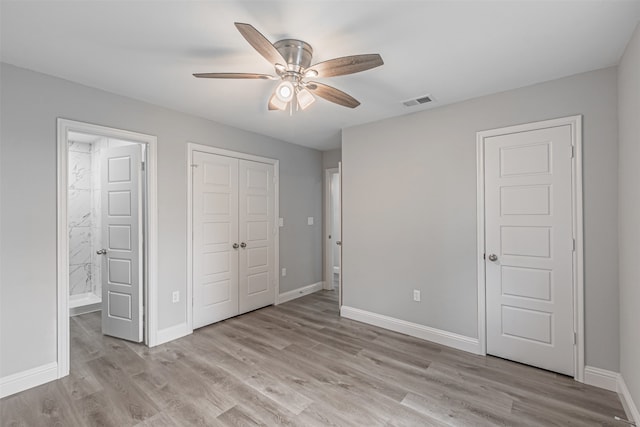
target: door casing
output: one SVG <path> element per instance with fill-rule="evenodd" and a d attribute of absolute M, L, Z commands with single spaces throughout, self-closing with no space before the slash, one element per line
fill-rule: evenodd
<path fill-rule="evenodd" d="M 69 261 L 67 192 L 68 182 L 68 132 L 77 132 L 124 140 L 147 145 L 146 179 L 147 184 L 146 217 L 145 263 L 146 279 L 144 288 L 144 312 L 145 344 L 151 347 L 157 344 L 157 268 L 158 264 L 157 243 L 158 230 L 157 221 L 157 137 L 150 135 L 60 118 L 57 121 L 57 329 L 57 359 L 58 379 L 69 375 L 70 361 L 69 300 Z"/>
<path fill-rule="evenodd" d="M 193 173 L 192 162 L 193 152 L 197 151 L 224 156 L 270 164 L 274 165 L 274 177 L 275 181 L 274 196 L 274 229 L 276 230 L 274 246 L 275 258 L 275 296 L 274 305 L 278 304 L 280 291 L 279 290 L 280 265 L 279 260 L 279 240 L 280 236 L 279 223 L 279 160 L 224 149 L 195 143 L 187 143 L 187 165 L 186 163 L 187 173 L 187 293 L 186 297 L 187 305 L 187 333 L 193 333 L 193 224 L 192 213 L 193 195 Z"/>
<path fill-rule="evenodd" d="M 575 148 L 572 161 L 572 220 L 573 236 L 576 242 L 576 249 L 574 253 L 573 264 L 574 330 L 576 334 L 576 344 L 574 348 L 574 380 L 584 383 L 584 311 L 583 218 L 582 175 L 582 115 L 566 117 L 477 132 L 477 225 L 478 317 L 478 334 L 480 346 L 480 354 L 486 355 L 486 288 L 485 255 L 485 187 L 484 154 L 485 138 L 513 133 L 566 125 L 570 125 L 572 137 L 572 143 Z"/>

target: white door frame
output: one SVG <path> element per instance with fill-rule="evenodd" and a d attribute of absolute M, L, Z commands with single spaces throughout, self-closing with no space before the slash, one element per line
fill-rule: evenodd
<path fill-rule="evenodd" d="M 59 118 L 57 122 L 57 355 L 58 379 L 68 375 L 70 366 L 69 309 L 69 269 L 68 222 L 68 132 L 77 132 L 146 144 L 148 152 L 146 170 L 147 178 L 147 230 L 145 246 L 146 270 L 146 282 L 144 288 L 145 322 L 145 343 L 151 347 L 157 344 L 157 238 L 158 233 L 157 222 L 157 137 L 139 133 Z"/>
<path fill-rule="evenodd" d="M 582 115 L 572 116 L 477 132 L 477 243 L 478 299 L 478 334 L 480 346 L 480 354 L 486 355 L 486 296 L 485 251 L 485 207 L 484 156 L 485 138 L 514 133 L 567 125 L 571 126 L 571 133 L 573 152 L 566 155 L 573 155 L 572 168 L 572 219 L 573 237 L 576 243 L 573 262 L 574 329 L 576 336 L 576 343 L 574 347 L 574 379 L 580 382 L 584 382 L 584 295 L 583 243 L 582 157 Z"/>
<path fill-rule="evenodd" d="M 339 168 L 329 168 L 325 170 L 325 178 L 324 182 L 325 186 L 325 219 L 324 224 L 325 234 L 324 238 L 325 246 L 325 280 L 324 289 L 329 290 L 333 288 L 333 245 L 340 238 L 335 236 L 331 239 L 327 238 L 332 232 L 332 209 L 333 201 L 331 193 L 331 178 L 334 173 L 339 173 Z"/>
<path fill-rule="evenodd" d="M 186 166 L 187 170 L 187 293 L 186 297 L 187 305 L 187 333 L 193 333 L 193 227 L 192 210 L 193 198 L 192 194 L 193 188 L 193 169 L 191 165 L 193 153 L 195 151 L 269 164 L 274 166 L 274 199 L 275 204 L 274 213 L 274 229 L 276 232 L 274 244 L 275 260 L 275 270 L 274 274 L 275 280 L 275 288 L 274 305 L 277 305 L 279 300 L 279 274 L 280 270 L 279 257 L 279 239 L 280 235 L 279 222 L 279 160 L 229 150 L 195 143 L 187 143 L 187 162 Z"/>

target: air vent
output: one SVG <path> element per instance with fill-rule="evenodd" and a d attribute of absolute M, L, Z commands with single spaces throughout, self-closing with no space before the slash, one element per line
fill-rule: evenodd
<path fill-rule="evenodd" d="M 402 103 L 407 107 L 410 107 L 428 103 L 433 102 L 434 98 L 430 95 L 425 95 L 414 99 L 407 100 Z"/>

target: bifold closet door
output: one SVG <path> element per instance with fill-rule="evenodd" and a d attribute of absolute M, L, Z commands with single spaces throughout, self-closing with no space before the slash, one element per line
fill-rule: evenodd
<path fill-rule="evenodd" d="M 238 314 L 238 280 L 239 276 L 238 261 L 238 249 L 233 247 L 238 241 L 238 159 L 198 152 L 194 152 L 193 159 L 193 287 L 193 327 L 198 328 Z"/>
<path fill-rule="evenodd" d="M 243 313 L 275 303 L 275 192 L 274 165 L 200 152 L 194 152 L 192 161 L 193 169 L 193 267 L 193 327 L 198 328 Z"/>
<path fill-rule="evenodd" d="M 275 303 L 275 216 L 274 212 L 275 200 L 274 165 L 244 160 L 239 160 L 239 238 L 240 242 L 239 262 L 240 266 L 239 285 L 239 312 L 243 313 Z"/>

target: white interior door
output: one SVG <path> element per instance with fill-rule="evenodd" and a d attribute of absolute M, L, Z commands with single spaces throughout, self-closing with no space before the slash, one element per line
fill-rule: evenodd
<path fill-rule="evenodd" d="M 238 282 L 239 278 L 238 263 L 239 248 L 238 231 L 238 159 L 195 151 L 193 155 L 193 235 L 193 327 L 198 328 L 238 314 Z"/>
<path fill-rule="evenodd" d="M 487 353 L 572 376 L 574 369 L 573 285 L 572 178 L 572 145 L 571 127 L 567 125 L 485 138 L 485 196 Z"/>
<path fill-rule="evenodd" d="M 102 333 L 108 335 L 141 343 L 143 337 L 143 324 L 142 320 L 143 306 L 142 235 L 141 218 L 142 214 L 141 191 L 141 149 L 136 143 L 132 145 L 106 149 L 101 156 L 101 180 L 102 198 L 101 202 L 103 250 L 102 299 Z"/>
<path fill-rule="evenodd" d="M 240 242 L 239 263 L 239 312 L 243 313 L 275 303 L 275 227 L 274 198 L 275 194 L 274 165 L 244 160 L 239 160 L 239 238 Z"/>
<path fill-rule="evenodd" d="M 339 303 L 339 307 L 342 307 L 343 303 L 343 297 L 342 288 L 343 282 L 342 259 L 342 207 L 342 165 L 339 161 L 338 168 L 338 182 L 339 196 L 337 197 L 338 205 L 338 214 L 340 223 L 338 239 L 338 252 L 339 274 L 338 286 L 339 296 L 338 295 Z"/>

